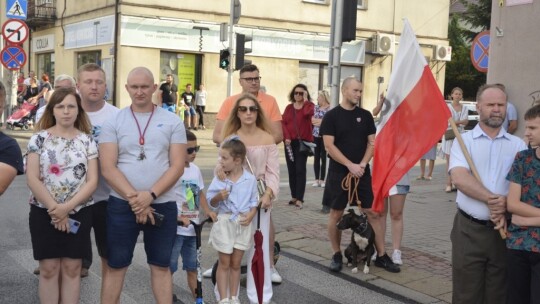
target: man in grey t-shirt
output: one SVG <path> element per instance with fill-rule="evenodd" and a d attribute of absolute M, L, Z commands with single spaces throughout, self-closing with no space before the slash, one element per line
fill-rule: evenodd
<path fill-rule="evenodd" d="M 152 101 L 152 95 L 157 89 L 152 73 L 145 67 L 137 67 L 128 74 L 126 88 L 132 101 L 131 106 L 121 110 L 114 120 L 105 122 L 100 133 L 100 162 L 103 176 L 111 187 L 111 192 L 107 208 L 107 240 L 109 273 L 104 277 L 101 302 L 115 304 L 119 302 L 126 271 L 131 262 L 135 245 L 140 231 L 144 232 L 145 249 L 148 263 L 151 269 L 151 277 L 153 292 L 157 303 L 172 303 L 172 277 L 169 269 L 170 257 L 176 234 L 176 225 L 177 209 L 173 187 L 183 173 L 186 150 L 186 133 L 182 122 L 175 114 L 154 105 Z"/>

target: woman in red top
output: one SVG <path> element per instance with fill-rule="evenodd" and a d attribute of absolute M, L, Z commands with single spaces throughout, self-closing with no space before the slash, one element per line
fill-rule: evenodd
<path fill-rule="evenodd" d="M 311 97 L 307 88 L 304 84 L 298 84 L 294 86 L 289 95 L 290 104 L 286 107 L 282 117 L 282 124 L 285 147 L 290 189 L 292 198 L 289 204 L 293 205 L 302 210 L 306 183 L 306 172 L 307 154 L 299 152 L 300 140 L 313 142 L 312 127 L 311 120 L 314 114 L 314 105 L 311 101 Z"/>

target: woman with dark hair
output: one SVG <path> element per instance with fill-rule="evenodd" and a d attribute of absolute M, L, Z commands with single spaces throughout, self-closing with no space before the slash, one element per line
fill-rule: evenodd
<path fill-rule="evenodd" d="M 298 209 L 302 209 L 304 198 L 306 182 L 306 166 L 308 154 L 299 151 L 302 141 L 313 142 L 312 125 L 311 120 L 314 114 L 314 109 L 315 105 L 311 102 L 311 97 L 307 88 L 304 84 L 298 84 L 294 86 L 289 95 L 290 104 L 286 107 L 282 117 L 282 124 L 285 147 L 287 156 L 286 161 L 288 170 L 290 190 L 292 198 L 289 202 L 290 205 L 295 205 Z"/>
<path fill-rule="evenodd" d="M 88 118 L 81 105 L 81 99 L 73 88 L 60 88 L 53 93 L 42 118 L 36 126 L 37 132 L 29 139 L 27 162 L 27 182 L 31 192 L 29 222 L 34 258 L 39 261 L 40 276 L 39 281 L 39 297 L 41 303 L 58 303 L 61 297 L 63 303 L 75 303 L 79 302 L 80 286 L 80 277 L 82 258 L 91 258 L 88 254 L 91 250 L 90 232 L 91 226 L 91 214 L 86 207 L 93 204 L 92 194 L 97 187 L 98 173 L 97 159 L 98 155 L 97 146 L 91 134 L 91 126 Z"/>
<path fill-rule="evenodd" d="M 265 268 L 265 275 L 263 291 L 263 302 L 270 302 L 273 294 L 272 283 L 281 283 L 282 279 L 273 264 L 274 248 L 274 228 L 271 217 L 272 203 L 277 198 L 279 191 L 279 181 L 280 175 L 278 149 L 272 134 L 271 127 L 255 96 L 248 94 L 243 94 L 237 100 L 224 125 L 222 138 L 226 138 L 232 135 L 237 135 L 247 148 L 247 159 L 251 165 L 255 178 L 264 180 L 267 188 L 261 199 L 260 227 L 263 234 L 263 256 Z M 257 295 L 251 270 L 248 269 L 247 291 L 248 297 L 252 303 L 257 303 Z M 250 249 L 247 253 L 248 261 L 252 259 L 254 251 Z M 246 169 L 250 171 L 249 167 L 245 164 Z M 249 269 L 252 263 L 248 262 Z M 255 219 L 253 225 L 257 224 Z"/>

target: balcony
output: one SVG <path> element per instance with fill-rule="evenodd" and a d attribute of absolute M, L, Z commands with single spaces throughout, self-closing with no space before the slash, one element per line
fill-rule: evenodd
<path fill-rule="evenodd" d="M 48 26 L 53 25 L 56 19 L 56 0 L 28 0 L 28 7 L 27 18 L 26 22 L 29 27 L 35 30 L 35 29 Z"/>

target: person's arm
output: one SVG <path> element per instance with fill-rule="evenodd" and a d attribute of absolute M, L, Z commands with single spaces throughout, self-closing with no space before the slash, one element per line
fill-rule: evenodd
<path fill-rule="evenodd" d="M 361 167 L 360 164 L 356 164 L 351 161 L 346 157 L 343 154 L 335 145 L 334 142 L 335 137 L 331 135 L 323 135 L 323 140 L 326 150 L 333 160 L 347 167 L 350 172 L 355 176 L 358 177 L 362 176 L 364 171 Z"/>
<path fill-rule="evenodd" d="M 507 132 L 511 134 L 513 134 L 517 129 L 518 125 L 518 121 L 516 120 L 509 120 L 509 123 Z"/>
<path fill-rule="evenodd" d="M 515 214 L 513 214 L 511 220 L 514 225 L 521 226 L 531 226 L 540 227 L 540 217 L 526 217 Z"/>
<path fill-rule="evenodd" d="M 212 138 L 214 143 L 215 143 L 218 145 L 220 145 L 223 139 L 222 138 L 222 133 L 224 122 L 223 120 L 217 119 L 216 118 L 214 129 Z"/>
<path fill-rule="evenodd" d="M 385 98 L 383 93 L 381 93 L 380 96 L 379 101 L 378 101 L 376 106 L 372 111 L 372 115 L 375 117 L 379 114 L 382 109 L 384 102 L 384 98 Z"/>
<path fill-rule="evenodd" d="M 510 182 L 509 190 L 508 194 L 507 205 L 508 212 L 513 213 L 511 214 L 526 217 L 540 217 L 540 209 L 525 203 L 520 200 L 522 187 L 520 184 L 514 182 Z"/>
<path fill-rule="evenodd" d="M 158 90 L 157 106 L 162 107 L 163 99 L 163 90 L 159 89 L 161 90 Z"/>
<path fill-rule="evenodd" d="M 111 188 L 120 195 L 121 195 L 124 200 L 129 200 L 129 198 L 136 194 L 136 190 L 129 182 L 123 173 L 119 170 L 117 166 L 118 158 L 118 145 L 115 143 L 109 142 L 99 143 L 99 154 L 100 156 L 99 161 L 101 169 L 101 173 Z"/>
<path fill-rule="evenodd" d="M 48 210 L 49 215 L 55 220 L 57 221 L 65 218 L 71 210 L 75 209 L 80 204 L 86 203 L 96 189 L 98 182 L 98 163 L 97 158 L 88 160 L 88 168 L 86 174 L 86 180 L 85 184 L 81 187 L 75 195 L 62 204 L 57 204 Z"/>
<path fill-rule="evenodd" d="M 27 168 L 26 172 L 27 184 L 33 195 L 36 199 L 48 209 L 53 208 L 57 203 L 45 186 L 42 181 L 40 175 L 40 165 L 39 154 L 35 153 L 29 153 L 27 157 Z"/>
<path fill-rule="evenodd" d="M 311 120 L 312 125 L 315 126 L 320 126 L 321 122 L 322 122 L 322 118 L 314 118 L 314 116 Z"/>
<path fill-rule="evenodd" d="M 8 187 L 12 182 L 17 174 L 17 169 L 12 166 L 2 162 L 0 162 L 0 196 L 6 191 Z"/>
<path fill-rule="evenodd" d="M 199 199 L 200 205 L 203 211 L 206 215 L 212 219 L 212 222 L 216 222 L 217 218 L 217 214 L 212 210 L 209 208 L 205 193 L 201 190 L 199 194 Z"/>
<path fill-rule="evenodd" d="M 271 124 L 272 134 L 275 143 L 278 144 L 282 142 L 284 137 L 283 135 L 282 122 L 283 121 L 273 121 L 269 124 Z"/>

